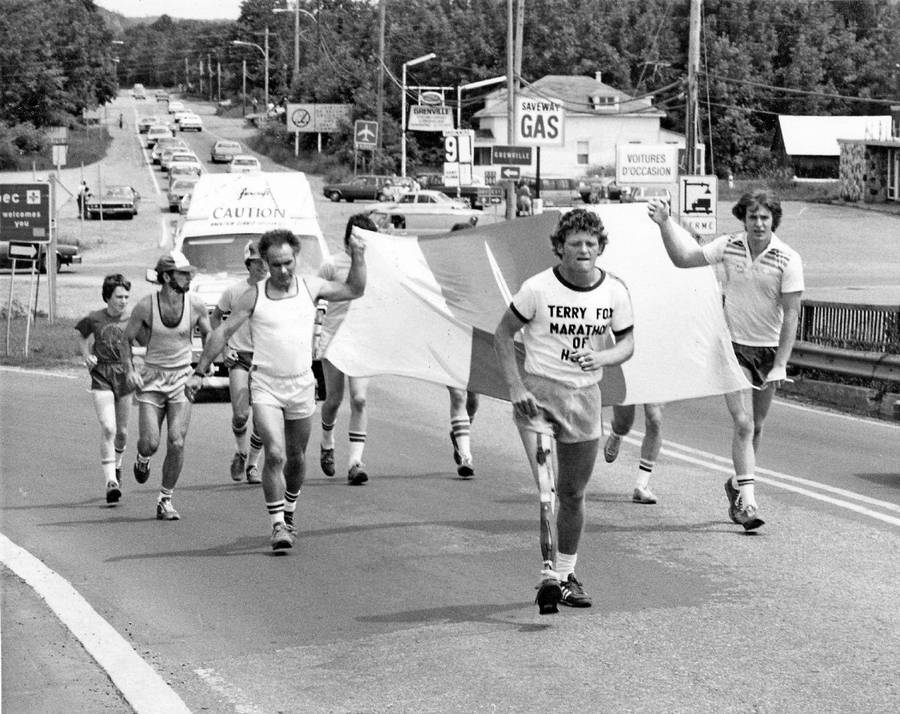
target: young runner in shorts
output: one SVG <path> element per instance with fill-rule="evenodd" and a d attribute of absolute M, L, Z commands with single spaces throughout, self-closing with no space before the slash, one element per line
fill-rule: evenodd
<path fill-rule="evenodd" d="M 541 614 L 557 613 L 559 603 L 574 607 L 590 607 L 592 602 L 575 573 L 577 552 L 585 520 L 585 492 L 597 455 L 602 432 L 600 383 L 604 367 L 618 365 L 631 358 L 634 347 L 632 307 L 627 288 L 619 279 L 595 265 L 607 243 L 607 234 L 599 217 L 583 208 L 564 213 L 550 239 L 559 264 L 525 281 L 515 296 L 495 332 L 495 346 L 503 374 L 509 386 L 514 418 L 541 496 L 541 543 L 543 566 L 536 600 Z M 555 554 L 549 518 L 553 505 L 553 442 L 558 466 L 555 488 L 560 503 L 557 519 L 557 545 Z M 514 338 L 521 331 L 525 350 L 524 372 L 517 366 Z M 613 345 L 606 340 L 609 330 L 617 338 Z"/>
<path fill-rule="evenodd" d="M 79 336 L 80 353 L 91 377 L 91 394 L 101 430 L 100 453 L 107 503 L 114 504 L 121 498 L 121 467 L 127 440 L 127 429 L 133 389 L 127 382 L 126 370 L 121 361 L 120 344 L 129 319 L 128 304 L 132 284 L 120 273 L 105 276 L 102 286 L 102 298 L 106 304 L 105 308 L 91 312 L 74 326 Z"/>

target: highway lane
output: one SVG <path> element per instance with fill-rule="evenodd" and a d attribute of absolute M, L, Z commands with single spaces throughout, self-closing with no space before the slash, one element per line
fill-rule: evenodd
<path fill-rule="evenodd" d="M 195 710 L 236 711 L 478 711 L 527 711 L 593 701 L 599 710 L 840 710 L 889 711 L 898 700 L 892 673 L 900 648 L 895 557 L 900 540 L 899 526 L 764 484 L 759 493 L 768 524 L 754 537 L 727 522 L 721 474 L 708 457 L 689 464 L 664 455 L 655 481 L 661 504 L 646 508 L 629 502 L 637 451 L 626 446 L 615 465 L 598 464 L 588 495 L 589 515 L 578 571 L 596 600 L 594 609 L 541 618 L 531 601 L 539 563 L 536 498 L 505 403 L 485 399 L 474 428 L 477 477 L 472 483 L 456 480 L 447 437 L 448 408 L 445 389 L 393 378 L 376 379 L 370 394 L 369 486 L 349 488 L 342 475 L 327 480 L 313 463 L 301 497 L 299 546 L 284 558 L 269 553 L 266 510 L 258 487 L 232 483 L 228 476 L 231 447 L 227 404 L 198 404 L 189 435 L 184 475 L 174 497 L 183 519 L 175 524 L 155 521 L 153 510 L 161 460 L 155 457 L 149 484 L 139 486 L 126 476 L 123 503 L 107 508 L 95 461 L 95 425 L 83 374 L 70 378 L 4 372 L 3 401 L 21 406 L 0 416 L 4 440 L 2 532 L 66 577 Z M 888 440 L 877 432 L 866 437 L 841 422 L 817 463 L 839 462 L 842 451 Z M 346 409 L 338 421 L 338 465 L 346 459 Z M 803 438 L 772 437 L 784 450 L 801 449 Z M 714 433 L 695 447 L 723 455 Z M 882 452 L 892 465 L 900 461 L 896 438 Z M 792 464 L 772 457 L 767 466 L 793 475 Z M 673 414 L 666 424 L 673 448 L 679 419 Z"/>

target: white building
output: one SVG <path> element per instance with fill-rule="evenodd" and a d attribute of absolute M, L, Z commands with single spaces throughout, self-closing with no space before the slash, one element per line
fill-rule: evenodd
<path fill-rule="evenodd" d="M 602 167 L 611 176 L 615 168 L 617 145 L 632 143 L 653 144 L 673 144 L 684 150 L 685 136 L 661 128 L 660 121 L 666 114 L 652 105 L 652 95 L 633 97 L 602 82 L 599 71 L 595 78 L 580 76 L 548 75 L 519 90 L 516 98 L 529 97 L 537 101 L 555 100 L 563 107 L 563 145 L 540 146 L 540 173 L 542 177 L 574 178 L 585 175 L 589 169 Z M 474 173 L 490 183 L 495 181 L 499 167 L 491 166 L 491 147 L 517 144 L 508 134 L 507 91 L 501 88 L 486 96 L 485 107 L 473 115 L 472 121 L 476 128 Z M 537 150 L 532 150 L 532 166 L 521 166 L 521 175 L 536 175 Z"/>

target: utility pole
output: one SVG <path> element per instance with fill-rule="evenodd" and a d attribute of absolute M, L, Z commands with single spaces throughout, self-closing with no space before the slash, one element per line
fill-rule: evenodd
<path fill-rule="evenodd" d="M 246 116 L 246 88 L 247 70 L 246 59 L 242 59 L 242 117 Z"/>
<path fill-rule="evenodd" d="M 385 20 L 387 0 L 379 0 L 379 29 L 378 52 L 379 60 L 376 105 L 376 119 L 378 126 L 374 156 L 380 156 L 382 149 L 383 125 L 384 89 L 384 66 L 385 32 Z"/>
<path fill-rule="evenodd" d="M 221 102 L 222 98 L 221 93 L 222 78 L 221 67 L 221 61 L 217 57 L 217 101 Z"/>
<path fill-rule="evenodd" d="M 514 0 L 507 0 L 507 140 L 509 145 L 515 145 L 515 91 L 516 87 L 515 64 L 514 10 Z M 516 205 L 514 182 L 511 180 L 506 183 L 506 219 L 510 220 L 515 217 Z"/>
<path fill-rule="evenodd" d="M 699 112 L 698 89 L 700 30 L 701 0 L 690 0 L 689 33 L 687 96 L 687 102 L 685 119 L 686 135 L 686 170 L 688 175 L 697 175 L 705 169 L 697 165 L 697 154 L 699 130 Z"/>
<path fill-rule="evenodd" d="M 199 95 L 202 96 L 203 94 L 203 61 L 200 57 L 198 66 L 199 70 L 198 72 L 199 82 Z"/>
<path fill-rule="evenodd" d="M 184 86 L 186 92 L 189 85 L 189 61 L 187 57 L 185 57 L 185 79 Z"/>
<path fill-rule="evenodd" d="M 209 101 L 212 101 L 213 95 L 213 73 L 210 54 L 207 54 L 208 85 L 209 97 Z"/>

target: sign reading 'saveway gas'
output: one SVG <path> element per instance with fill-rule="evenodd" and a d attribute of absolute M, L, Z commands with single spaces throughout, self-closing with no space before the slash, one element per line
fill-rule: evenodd
<path fill-rule="evenodd" d="M 672 144 L 655 145 L 647 144 L 621 144 L 617 146 L 616 181 L 620 184 L 664 184 L 675 183 L 678 177 L 677 154 L 677 146 Z"/>
<path fill-rule="evenodd" d="M 50 209 L 50 183 L 0 183 L 0 237 L 4 240 L 47 243 L 50 239 L 51 214 Z"/>

